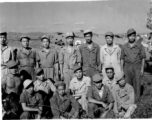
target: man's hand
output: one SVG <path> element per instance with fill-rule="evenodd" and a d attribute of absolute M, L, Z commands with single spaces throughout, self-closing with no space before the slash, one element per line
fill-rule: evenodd
<path fill-rule="evenodd" d="M 107 104 L 103 103 L 101 103 L 102 105 L 105 109 L 106 111 L 108 108 Z"/>
<path fill-rule="evenodd" d="M 143 68 L 142 70 L 141 68 L 141 76 L 143 76 L 144 72 Z"/>
<path fill-rule="evenodd" d="M 60 116 L 60 119 L 67 119 L 62 116 Z"/>

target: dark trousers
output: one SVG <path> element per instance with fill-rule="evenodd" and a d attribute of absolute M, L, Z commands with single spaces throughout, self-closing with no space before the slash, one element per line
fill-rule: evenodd
<path fill-rule="evenodd" d="M 140 97 L 141 93 L 141 64 L 137 63 L 139 64 L 131 64 L 125 63 L 124 70 L 126 82 L 133 86 L 135 93 L 136 96 L 135 97 L 137 101 Z"/>

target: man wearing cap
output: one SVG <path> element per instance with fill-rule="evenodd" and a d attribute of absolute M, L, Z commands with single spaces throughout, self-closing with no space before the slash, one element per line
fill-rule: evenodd
<path fill-rule="evenodd" d="M 30 39 L 28 36 L 21 36 L 20 41 L 22 47 L 20 47 L 22 48 L 18 50 L 17 55 L 17 59 L 19 63 L 19 69 L 20 73 L 23 78 L 23 80 L 28 79 L 36 80 L 35 79 L 35 68 L 38 67 L 39 56 L 38 55 L 36 51 L 37 50 L 33 50 L 35 49 L 29 47 L 29 43 Z"/>
<path fill-rule="evenodd" d="M 18 94 L 16 95 L 20 95 L 22 90 L 21 86 L 22 82 L 19 75 L 17 73 L 17 69 L 18 71 L 17 67 L 18 63 L 13 60 L 10 61 L 6 63 L 8 64 L 6 65 L 8 69 L 8 74 L 3 77 L 2 82 L 2 89 L 4 93 L 10 94 L 12 92 Z"/>
<path fill-rule="evenodd" d="M 1 80 L 8 72 L 8 70 L 6 65 L 8 61 L 9 62 L 10 60 L 14 60 L 14 53 L 12 48 L 7 45 L 7 33 L 5 32 L 1 32 L 0 35 L 1 49 Z"/>
<path fill-rule="evenodd" d="M 108 78 L 107 77 L 105 70 L 105 67 L 109 65 L 113 66 L 115 73 L 116 78 L 119 74 L 120 71 L 121 73 L 121 67 L 120 60 L 121 50 L 119 46 L 113 43 L 114 38 L 114 34 L 111 32 L 107 32 L 105 35 L 105 37 L 107 44 L 101 47 L 100 50 L 100 58 L 102 66 L 102 71 L 104 78 Z"/>
<path fill-rule="evenodd" d="M 75 99 L 75 98 L 66 92 L 65 93 L 66 85 L 64 82 L 60 81 L 58 82 L 56 82 L 55 85 L 57 89 L 57 91 L 54 96 L 50 99 L 51 108 L 53 115 L 53 119 L 75 119 L 79 117 L 78 114 L 79 116 L 79 108 L 80 108 L 79 104 Z"/>
<path fill-rule="evenodd" d="M 78 100 L 82 107 L 86 112 L 88 112 L 87 107 L 87 102 L 86 95 L 88 91 L 88 87 L 91 86 L 91 78 L 83 75 L 82 68 L 83 67 L 81 67 L 77 65 L 77 66 L 74 67 L 74 72 L 76 77 L 75 77 L 70 81 L 70 85 L 69 88 L 73 94 L 73 96 L 74 96 L 76 100 Z"/>
<path fill-rule="evenodd" d="M 119 118 L 130 118 L 133 113 L 137 107 L 137 105 L 135 103 L 135 99 L 134 90 L 132 86 L 130 84 L 126 83 L 124 76 L 124 74 L 120 74 L 122 75 L 117 79 L 118 81 L 118 86 L 117 84 L 115 91 L 116 89 L 115 93 L 116 91 L 116 98 L 118 115 Z"/>
<path fill-rule="evenodd" d="M 129 29 L 127 32 L 128 41 L 127 43 L 123 45 L 121 53 L 121 69 L 124 71 L 126 79 L 126 82 L 132 85 L 135 91 L 136 97 L 136 101 L 138 101 L 140 97 L 141 89 L 141 76 L 143 75 L 144 71 L 144 67 L 146 55 L 145 54 L 145 50 L 143 46 L 144 45 L 138 44 L 136 44 L 135 39 L 136 35 L 136 31 L 133 29 Z"/>
<path fill-rule="evenodd" d="M 45 79 L 50 79 L 55 80 L 53 81 L 59 80 L 58 71 L 58 54 L 56 50 L 51 47 L 50 46 L 50 37 L 46 35 L 44 35 L 41 37 L 42 49 L 38 51 L 38 56 L 39 54 L 40 62 L 39 60 L 40 67 L 42 67 L 44 71 L 44 75 Z"/>
<path fill-rule="evenodd" d="M 67 33 L 66 34 L 66 39 L 67 45 L 60 50 L 59 55 L 59 61 L 60 67 L 61 77 L 62 81 L 64 77 L 64 81 L 66 84 L 66 88 L 68 91 L 70 81 L 73 77 L 74 73 L 73 72 L 73 66 L 75 65 L 79 65 L 80 67 L 81 63 L 81 55 L 78 49 L 77 50 L 73 43 L 74 39 L 74 34 L 73 32 L 69 32 Z"/>
<path fill-rule="evenodd" d="M 23 85 L 25 90 L 22 93 L 20 97 L 20 101 L 22 108 L 24 112 L 21 114 L 20 119 L 40 119 L 42 118 L 43 108 L 43 99 L 41 94 L 34 92 L 34 88 L 33 81 L 28 79 L 24 81 Z"/>
<path fill-rule="evenodd" d="M 90 118 L 94 118 L 98 117 L 103 118 L 107 118 L 105 117 L 109 114 L 108 113 L 110 114 L 110 112 L 113 107 L 114 99 L 111 92 L 110 91 L 108 87 L 102 84 L 103 76 L 102 76 L 99 74 L 95 74 L 95 76 L 94 74 L 92 78 L 93 82 L 93 85 L 91 87 L 90 86 L 88 91 L 87 98 L 89 103 L 88 104 L 88 115 Z"/>
<path fill-rule="evenodd" d="M 83 44 L 79 47 L 82 58 L 82 65 L 83 71 L 86 76 L 90 76 L 91 77 L 95 74 L 99 72 L 100 58 L 100 49 L 99 45 L 98 45 L 92 41 L 93 34 L 92 31 L 88 30 L 86 30 L 85 32 L 84 30 L 84 35 L 86 42 L 87 43 Z"/>

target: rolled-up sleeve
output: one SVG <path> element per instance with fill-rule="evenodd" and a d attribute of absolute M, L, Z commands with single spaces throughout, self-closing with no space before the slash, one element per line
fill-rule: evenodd
<path fill-rule="evenodd" d="M 63 50 L 62 48 L 59 52 L 59 63 L 62 64 L 64 63 L 64 57 Z"/>
<path fill-rule="evenodd" d="M 121 52 L 120 59 L 124 60 L 125 58 L 124 46 L 122 46 Z"/>
<path fill-rule="evenodd" d="M 146 56 L 145 49 L 143 45 L 141 45 L 141 50 L 140 55 L 140 59 L 146 58 Z"/>
<path fill-rule="evenodd" d="M 50 100 L 50 103 L 53 116 L 54 119 L 59 119 L 60 117 L 60 113 L 58 109 L 59 109 L 57 103 L 56 104 L 56 100 L 53 96 Z"/>
<path fill-rule="evenodd" d="M 78 48 L 76 53 L 77 55 L 77 63 L 82 63 L 82 58 L 79 48 Z"/>

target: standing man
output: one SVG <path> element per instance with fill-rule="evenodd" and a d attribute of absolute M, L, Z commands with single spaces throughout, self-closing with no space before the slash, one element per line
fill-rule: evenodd
<path fill-rule="evenodd" d="M 51 109 L 53 114 L 53 119 L 75 119 L 79 117 L 79 109 L 80 107 L 78 101 L 75 100 L 75 98 L 66 92 L 65 93 L 66 85 L 64 82 L 60 81 L 56 83 L 55 82 L 56 89 L 57 87 L 57 92 L 55 94 L 50 100 Z"/>
<path fill-rule="evenodd" d="M 1 79 L 8 73 L 8 69 L 6 65 L 8 61 L 9 62 L 10 60 L 14 60 L 14 56 L 12 48 L 7 45 L 7 33 L 5 32 L 1 32 L 0 35 L 1 49 Z"/>
<path fill-rule="evenodd" d="M 100 52 L 100 58 L 102 66 L 102 71 L 104 78 L 108 78 L 107 77 L 105 70 L 105 67 L 109 65 L 113 66 L 115 72 L 115 76 L 116 78 L 119 74 L 120 71 L 121 73 L 121 67 L 120 60 L 121 50 L 119 46 L 114 44 L 113 42 L 114 38 L 114 34 L 111 32 L 107 32 L 105 35 L 105 37 L 107 44 L 101 47 Z"/>
<path fill-rule="evenodd" d="M 99 72 L 100 60 L 100 49 L 99 45 L 98 45 L 92 41 L 93 34 L 92 31 L 88 30 L 84 31 L 84 36 L 86 40 L 86 43 L 83 44 L 79 47 L 82 58 L 82 63 L 83 73 L 87 76 L 91 77 L 95 74 Z"/>
<path fill-rule="evenodd" d="M 106 118 L 106 117 L 110 111 L 111 111 L 113 107 L 114 99 L 111 92 L 110 91 L 108 87 L 102 84 L 103 76 L 99 75 L 100 74 L 96 74 L 92 77 L 93 81 L 93 85 L 90 87 L 89 88 L 87 96 L 89 104 L 88 102 L 88 116 L 91 118 L 96 118 L 94 117 L 99 116 L 101 118 Z M 98 111 L 100 112 L 97 112 Z M 98 113 L 100 114 L 97 114 Z"/>
<path fill-rule="evenodd" d="M 50 47 L 50 40 L 49 36 L 44 35 L 44 36 L 41 37 L 42 48 L 38 53 L 40 59 L 39 63 L 41 68 L 43 68 L 44 74 L 45 79 L 51 79 L 55 81 L 56 83 L 56 80 L 59 80 L 58 71 L 58 54 L 56 50 Z"/>
<path fill-rule="evenodd" d="M 82 69 L 81 66 L 75 66 L 74 68 L 74 72 L 76 77 L 75 77 L 70 81 L 70 85 L 69 88 L 72 92 L 74 97 L 75 97 L 76 100 L 78 100 L 82 107 L 86 112 L 88 112 L 87 107 L 88 101 L 87 103 L 86 94 L 87 96 L 89 86 L 91 86 L 91 78 L 83 75 Z"/>
<path fill-rule="evenodd" d="M 35 49 L 29 47 L 29 43 L 30 39 L 28 36 L 22 36 L 20 39 L 20 41 L 22 48 L 18 50 L 17 57 L 17 59 L 20 65 L 20 70 L 19 70 L 21 75 L 23 78 L 23 80 L 27 79 L 31 79 L 35 81 L 35 68 L 38 67 L 39 56 L 38 55 L 36 51 L 37 50 L 33 50 Z"/>
<path fill-rule="evenodd" d="M 136 97 L 136 101 L 138 101 L 140 97 L 141 89 L 141 76 L 143 75 L 144 71 L 144 67 L 146 55 L 145 54 L 145 50 L 143 46 L 144 45 L 138 44 L 137 45 L 135 41 L 136 35 L 136 31 L 133 29 L 129 29 L 127 32 L 127 36 L 129 41 L 125 44 L 123 45 L 121 55 L 121 68 L 124 72 L 126 77 L 126 82 L 132 85 L 135 91 Z"/>
<path fill-rule="evenodd" d="M 66 88 L 68 91 L 70 81 L 73 77 L 74 73 L 73 72 L 73 68 L 76 64 L 80 66 L 81 64 L 81 56 L 79 50 L 75 47 L 73 43 L 74 39 L 74 33 L 72 32 L 70 32 L 66 34 L 66 39 L 67 45 L 60 50 L 59 57 L 59 61 L 61 74 L 61 78 L 62 80 L 64 79 L 65 84 L 66 82 Z"/>

